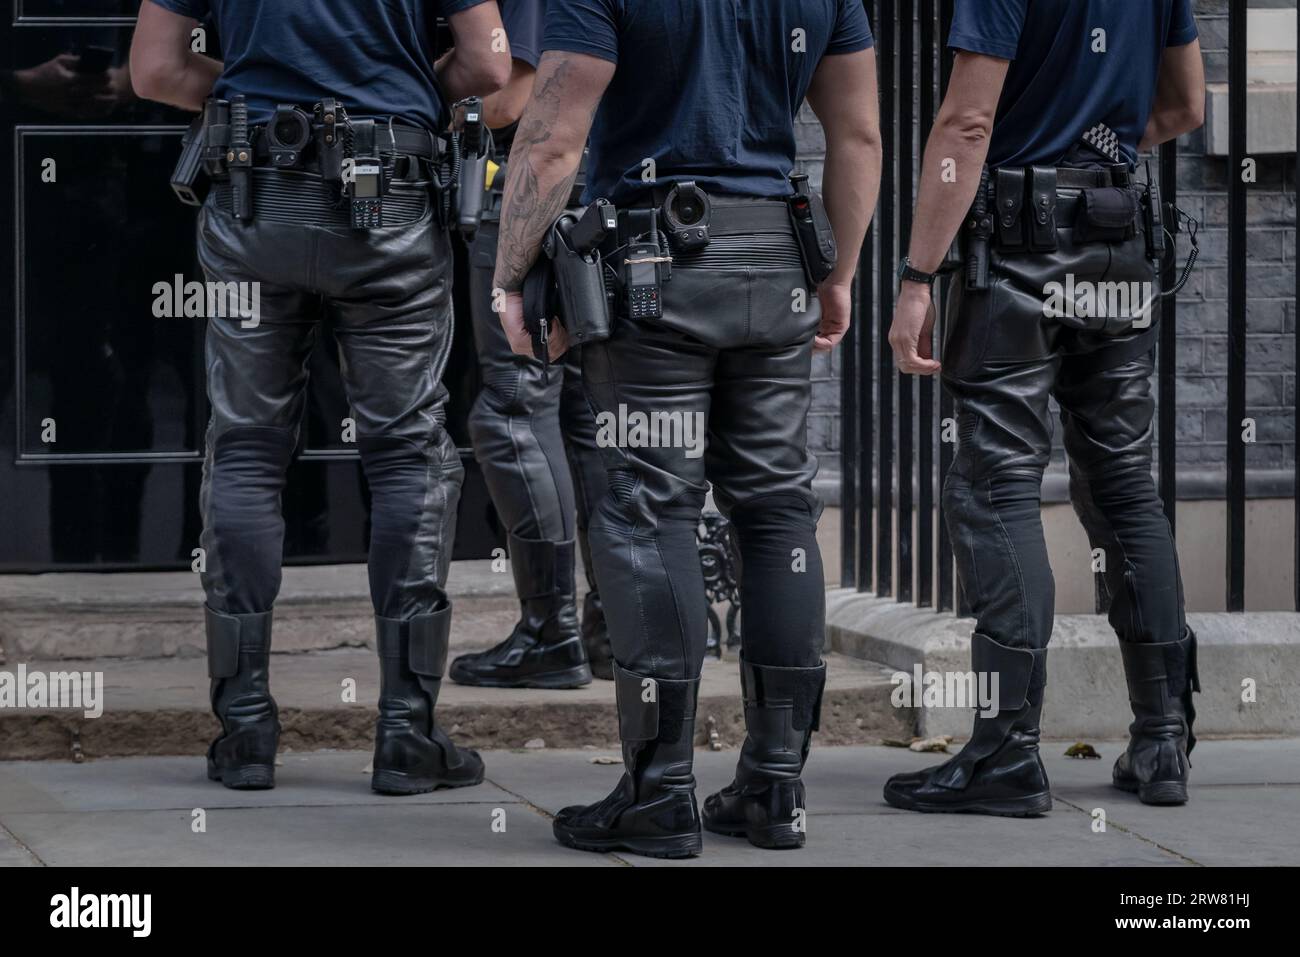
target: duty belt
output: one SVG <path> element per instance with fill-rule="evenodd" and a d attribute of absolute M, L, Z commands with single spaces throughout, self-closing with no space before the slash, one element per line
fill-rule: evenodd
<path fill-rule="evenodd" d="M 376 147 L 382 153 L 431 160 L 441 155 L 445 150 L 445 143 L 428 131 L 414 127 L 378 124 L 376 128 Z M 254 157 L 258 166 L 269 166 L 271 159 L 271 146 L 264 132 L 265 127 L 256 127 L 257 135 L 254 140 L 253 147 Z M 314 138 L 312 144 L 306 151 L 308 157 L 304 165 L 308 169 L 314 168 L 317 158 L 315 157 Z M 312 128 L 318 129 L 318 124 Z"/>
<path fill-rule="evenodd" d="M 709 243 L 702 250 L 673 254 L 673 268 L 706 268 L 725 271 L 752 268 L 802 268 L 802 260 L 791 224 L 788 206 L 783 200 L 747 199 L 714 194 L 713 198 Z M 660 208 L 658 204 L 619 208 L 618 245 L 635 238 L 640 229 L 636 223 L 649 212 Z"/>
<path fill-rule="evenodd" d="M 337 190 L 314 173 L 257 169 L 253 171 L 255 187 L 253 199 L 256 220 L 292 225 L 322 226 L 346 229 L 350 223 L 350 212 L 339 204 Z M 432 198 L 428 183 L 398 181 L 393 183 L 385 197 L 385 226 L 411 225 L 426 216 Z M 230 182 L 213 183 L 212 194 L 217 208 L 227 213 L 233 213 L 233 189 Z"/>

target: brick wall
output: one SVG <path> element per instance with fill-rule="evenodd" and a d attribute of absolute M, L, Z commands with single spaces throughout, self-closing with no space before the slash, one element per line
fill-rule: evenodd
<path fill-rule="evenodd" d="M 1227 351 L 1227 158 L 1205 155 L 1205 134 L 1199 130 L 1180 139 L 1179 205 L 1201 223 L 1199 265 L 1179 297 L 1177 367 L 1177 457 L 1183 489 L 1206 488 L 1212 492 L 1226 459 Z M 1295 201 L 1294 155 L 1257 156 L 1257 182 L 1248 187 L 1248 274 L 1247 407 L 1257 426 L 1257 442 L 1246 447 L 1252 494 L 1278 485 L 1276 471 L 1295 467 L 1294 407 L 1296 386 Z M 832 497 L 839 470 L 839 373 L 842 356 L 819 356 L 815 361 L 810 443 L 821 462 L 821 477 Z M 1208 83 L 1227 83 L 1227 0 L 1195 0 Z M 825 150 L 824 137 L 816 119 L 806 107 L 796 124 L 801 163 L 818 183 Z M 1251 0 L 1251 7 L 1292 7 L 1294 0 Z M 1187 254 L 1186 237 L 1180 237 L 1180 264 Z M 1061 468 L 1062 458 L 1058 449 L 1055 469 Z"/>

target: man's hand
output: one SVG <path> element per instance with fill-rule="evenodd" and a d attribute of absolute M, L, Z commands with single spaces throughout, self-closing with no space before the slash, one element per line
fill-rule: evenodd
<path fill-rule="evenodd" d="M 814 350 L 820 352 L 829 352 L 838 345 L 849 328 L 851 320 L 851 289 L 848 284 L 832 283 L 828 281 L 819 286 L 817 294 L 821 307 L 821 319 L 814 341 Z"/>
<path fill-rule="evenodd" d="M 933 359 L 933 334 L 935 323 L 935 311 L 929 286 L 923 283 L 903 282 L 888 337 L 894 353 L 897 366 L 905 374 L 933 375 L 940 371 L 940 363 Z"/>
<path fill-rule="evenodd" d="M 534 358 L 533 339 L 526 326 L 524 316 L 523 296 L 519 293 L 506 292 L 504 308 L 500 315 L 501 324 L 514 354 Z M 562 325 L 553 321 L 549 328 L 549 357 L 551 362 L 557 362 L 569 348 L 567 333 Z"/>

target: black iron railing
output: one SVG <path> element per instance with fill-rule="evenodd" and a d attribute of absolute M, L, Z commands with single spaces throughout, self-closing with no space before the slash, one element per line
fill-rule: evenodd
<path fill-rule="evenodd" d="M 880 78 L 883 163 L 880 206 L 861 253 L 855 297 L 855 321 L 841 348 L 841 585 L 944 611 L 963 608 L 955 583 L 951 544 L 938 512 L 942 480 L 952 462 L 954 442 L 942 440 L 943 423 L 953 420 L 953 401 L 936 379 L 898 375 L 887 338 L 895 299 L 894 269 L 909 240 L 917 163 L 949 79 L 952 57 L 945 44 L 952 17 L 952 0 L 864 0 L 876 35 Z M 1246 150 L 1246 3 L 1228 3 L 1229 91 L 1227 382 L 1226 543 L 1226 608 L 1241 612 L 1245 605 L 1246 452 L 1242 432 L 1246 416 L 1247 209 Z M 1177 511 L 1176 371 L 1177 303 L 1173 296 L 1163 302 L 1158 340 L 1158 486 L 1171 526 Z M 1171 142 L 1159 150 L 1158 169 L 1164 200 L 1177 200 L 1178 148 Z M 1300 483 L 1296 483 L 1295 563 L 1300 572 Z M 1169 257 L 1161 280 L 1170 289 L 1177 280 L 1177 257 Z M 1300 573 L 1295 576 L 1295 606 L 1300 611 Z M 1300 436 L 1300 395 L 1293 413 Z M 1300 370 L 1300 335 L 1296 336 L 1296 368 Z M 943 302 L 937 304 L 942 339 Z"/>

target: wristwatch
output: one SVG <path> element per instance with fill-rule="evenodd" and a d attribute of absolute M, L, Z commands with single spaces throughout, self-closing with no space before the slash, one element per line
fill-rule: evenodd
<path fill-rule="evenodd" d="M 900 283 L 906 281 L 920 283 L 932 288 L 935 281 L 938 277 L 936 273 L 926 273 L 914 268 L 909 257 L 905 256 L 900 262 L 897 272 Z"/>

